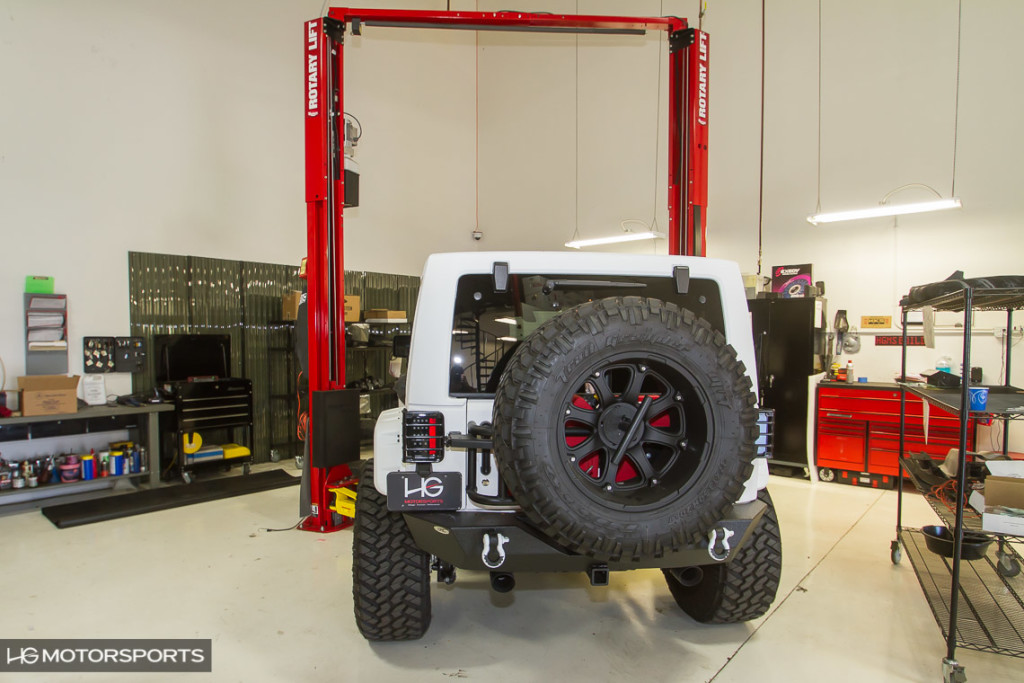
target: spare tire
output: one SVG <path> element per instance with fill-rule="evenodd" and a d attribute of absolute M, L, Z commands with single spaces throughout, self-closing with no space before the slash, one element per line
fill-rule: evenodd
<path fill-rule="evenodd" d="M 603 560 L 625 561 L 656 557 L 703 539 L 739 496 L 751 470 L 758 429 L 754 395 L 744 367 L 723 335 L 689 311 L 659 300 L 639 297 L 616 297 L 582 304 L 542 324 L 517 350 L 502 377 L 494 401 L 495 457 L 512 496 L 538 528 L 569 550 Z"/>

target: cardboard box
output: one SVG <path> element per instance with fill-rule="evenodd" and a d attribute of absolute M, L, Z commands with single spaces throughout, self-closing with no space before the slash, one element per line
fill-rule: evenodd
<path fill-rule="evenodd" d="M 985 479 L 984 513 L 981 517 L 981 529 L 996 534 L 1012 534 L 1016 536 L 1024 536 L 1024 514 L 1013 514 L 1017 511 L 1024 510 L 1024 462 L 1016 460 L 992 460 L 986 464 L 990 473 Z"/>
<path fill-rule="evenodd" d="M 771 291 L 783 298 L 799 298 L 806 297 L 808 293 L 808 288 L 812 286 L 812 264 L 773 266 L 772 270 Z"/>
<path fill-rule="evenodd" d="M 385 309 L 369 309 L 363 312 L 363 317 L 364 321 L 371 320 L 402 320 L 406 319 L 406 311 L 397 311 Z"/>
<path fill-rule="evenodd" d="M 301 291 L 292 291 L 285 293 L 282 297 L 282 320 L 296 320 L 298 315 L 298 310 L 302 295 Z"/>
<path fill-rule="evenodd" d="M 19 389 L 21 393 L 20 400 L 21 411 L 23 416 L 35 416 L 73 413 L 77 412 L 77 388 L 80 376 L 48 375 L 32 375 L 18 378 Z"/>
<path fill-rule="evenodd" d="M 360 317 L 360 302 L 361 300 L 359 296 L 352 296 L 346 295 L 344 298 L 344 320 L 347 322 L 358 322 Z"/>

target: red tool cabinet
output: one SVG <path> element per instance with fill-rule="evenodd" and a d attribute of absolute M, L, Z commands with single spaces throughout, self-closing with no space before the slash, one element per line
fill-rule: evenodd
<path fill-rule="evenodd" d="M 820 480 L 881 488 L 893 488 L 898 474 L 900 407 L 900 390 L 895 383 L 855 383 L 823 382 L 818 385 L 816 395 L 815 462 Z M 950 450 L 959 447 L 959 418 L 934 406 L 928 407 L 927 438 L 925 432 L 925 407 L 922 399 L 909 393 L 906 397 L 906 453 L 911 454 L 924 452 L 941 462 Z M 967 435 L 967 450 L 974 450 L 976 426 L 972 418 Z"/>

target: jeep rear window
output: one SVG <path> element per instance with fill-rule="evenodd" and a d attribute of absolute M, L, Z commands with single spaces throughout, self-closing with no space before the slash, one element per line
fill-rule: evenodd
<path fill-rule="evenodd" d="M 598 276 L 543 274 L 532 275 L 514 274 L 509 277 L 509 292 L 495 292 L 492 274 L 463 275 L 458 282 L 452 328 L 449 394 L 458 397 L 492 398 L 503 370 L 521 341 L 547 320 L 570 308 L 588 301 L 616 296 L 640 296 L 672 302 L 706 319 L 716 330 L 725 331 L 718 285 L 712 280 L 691 279 L 687 294 L 677 294 L 673 277 Z"/>

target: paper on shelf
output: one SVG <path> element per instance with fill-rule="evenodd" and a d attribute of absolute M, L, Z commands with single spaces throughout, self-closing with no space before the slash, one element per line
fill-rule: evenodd
<path fill-rule="evenodd" d="M 922 400 L 923 411 L 922 415 L 923 419 L 923 425 L 924 445 L 928 444 L 929 427 L 930 409 L 930 403 L 926 400 Z"/>
<path fill-rule="evenodd" d="M 28 350 L 48 350 L 67 349 L 67 341 L 59 340 L 61 341 L 32 341 L 28 342 Z"/>
<path fill-rule="evenodd" d="M 29 308 L 39 309 L 65 310 L 65 299 L 62 297 L 53 297 L 35 296 L 30 298 Z"/>
<path fill-rule="evenodd" d="M 991 460 L 986 462 L 986 466 L 990 473 L 995 476 L 999 476 L 1019 478 L 1024 478 L 1024 461 L 1002 460 Z"/>
<path fill-rule="evenodd" d="M 28 313 L 27 318 L 27 323 L 29 327 L 37 327 L 52 326 L 56 327 L 63 326 L 64 322 L 64 315 L 57 313 Z"/>
<path fill-rule="evenodd" d="M 50 328 L 43 328 L 29 329 L 27 336 L 28 342 L 52 342 L 62 340 L 64 332 L 62 327 L 52 327 Z"/>

